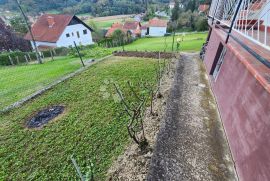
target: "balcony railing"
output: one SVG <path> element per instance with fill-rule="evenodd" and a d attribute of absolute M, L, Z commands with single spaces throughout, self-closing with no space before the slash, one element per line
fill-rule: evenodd
<path fill-rule="evenodd" d="M 235 31 L 241 34 L 245 37 L 254 42 L 264 47 L 270 51 L 270 0 L 213 0 L 211 6 L 209 13 L 209 17 L 213 20 L 220 22 L 220 25 L 226 28 L 230 28 L 230 32 Z"/>

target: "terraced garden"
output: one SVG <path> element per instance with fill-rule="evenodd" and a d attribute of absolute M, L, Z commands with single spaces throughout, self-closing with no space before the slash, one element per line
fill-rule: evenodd
<path fill-rule="evenodd" d="M 76 172 L 70 158 L 71 154 L 77 162 L 81 169 L 82 173 L 86 174 L 89 170 L 89 166 L 94 163 L 94 174 L 96 180 L 104 180 L 108 169 L 112 163 L 121 153 L 130 140 L 126 128 L 126 122 L 120 119 L 117 113 L 119 109 L 119 104 L 116 100 L 113 87 L 109 82 L 116 81 L 121 88 L 124 94 L 131 94 L 126 82 L 129 80 L 134 83 L 138 82 L 142 79 L 146 80 L 152 84 L 155 80 L 156 72 L 155 74 L 156 59 L 113 57 L 95 64 L 80 74 L 60 84 L 33 100 L 28 102 L 20 108 L 15 109 L 10 112 L 0 114 L 0 163 L 1 167 L 0 172 L 0 180 L 74 180 L 78 179 Z M 60 105 L 65 107 L 63 114 L 40 129 L 29 129 L 25 127 L 27 122 L 34 114 L 43 109 L 56 105 Z M 69 61 L 77 64 L 76 61 Z"/>

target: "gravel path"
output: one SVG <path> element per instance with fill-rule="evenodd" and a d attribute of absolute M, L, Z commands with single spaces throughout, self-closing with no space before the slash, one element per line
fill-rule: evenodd
<path fill-rule="evenodd" d="M 209 85 L 203 64 L 198 58 L 198 54 L 192 53 L 183 53 L 181 59 L 177 63 L 176 73 L 170 96 L 167 102 L 167 110 L 157 138 L 157 141 L 151 162 L 150 170 L 148 174 L 147 180 L 152 181 L 164 180 L 187 181 L 205 180 L 210 181 L 237 180 L 233 163 L 230 152 L 220 118 L 218 113 L 216 104 Z"/>

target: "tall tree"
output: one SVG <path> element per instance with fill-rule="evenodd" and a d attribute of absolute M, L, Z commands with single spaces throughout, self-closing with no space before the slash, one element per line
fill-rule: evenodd
<path fill-rule="evenodd" d="M 113 40 L 116 40 L 118 45 L 120 45 L 118 44 L 122 45 L 123 52 L 124 50 L 125 52 L 125 47 L 124 49 L 125 43 L 125 39 L 126 35 L 122 30 L 118 29 L 117 30 L 116 29 L 112 35 Z"/>
<path fill-rule="evenodd" d="M 6 25 L 4 21 L 0 18 L 0 52 L 3 51 L 16 50 L 27 51 L 31 50 L 31 48 L 29 42 L 20 37 L 17 36 L 10 27 Z"/>
<path fill-rule="evenodd" d="M 22 17 L 17 16 L 13 17 L 10 21 L 11 26 L 15 31 L 15 32 L 19 33 L 23 35 L 27 33 L 28 29 L 27 31 L 27 25 L 25 23 L 24 19 Z"/>
<path fill-rule="evenodd" d="M 180 6 L 179 8 L 180 5 L 178 0 L 175 0 L 175 4 L 173 9 L 172 12 L 172 16 L 171 17 L 172 21 L 177 21 L 179 17 L 180 11 Z"/>

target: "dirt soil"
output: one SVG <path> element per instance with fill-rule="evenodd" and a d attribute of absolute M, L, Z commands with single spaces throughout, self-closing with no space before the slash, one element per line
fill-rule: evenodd
<path fill-rule="evenodd" d="M 115 52 L 114 55 L 117 56 L 132 57 L 136 57 L 151 58 L 158 59 L 159 57 L 160 56 L 161 59 L 169 59 L 176 58 L 176 55 L 174 53 L 164 52 L 160 52 L 160 55 L 159 54 L 159 52 L 149 52 L 133 51 L 124 51 L 120 52 Z"/>
<path fill-rule="evenodd" d="M 223 181 L 238 180 L 235 169 L 234 164 L 219 114 L 215 99 L 212 93 L 204 66 L 197 53 L 182 53 L 182 57 L 177 63 L 175 78 L 167 105 L 166 112 L 157 137 L 157 141 L 152 158 L 147 180 L 152 181 L 162 180 L 187 181 Z"/>
<path fill-rule="evenodd" d="M 150 113 L 150 108 L 146 111 L 145 115 L 144 124 L 145 132 L 147 140 L 149 143 L 149 147 L 146 152 L 142 153 L 137 144 L 133 143 L 127 146 L 123 155 L 119 156 L 117 160 L 113 164 L 109 170 L 107 174 L 107 180 L 110 181 L 114 180 L 121 181 L 130 181 L 128 180 L 137 181 L 141 181 L 146 179 L 149 167 L 150 167 L 150 161 L 153 153 L 153 149 L 155 144 L 157 135 L 159 131 L 161 121 L 164 115 L 166 107 L 166 100 L 168 99 L 171 87 L 174 77 L 176 65 L 176 59 L 172 60 L 169 73 L 164 74 L 161 85 L 160 90 L 163 97 L 154 100 L 154 105 L 153 109 L 157 116 L 152 116 Z"/>

